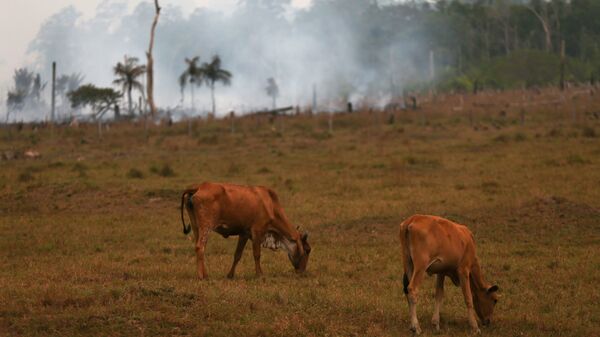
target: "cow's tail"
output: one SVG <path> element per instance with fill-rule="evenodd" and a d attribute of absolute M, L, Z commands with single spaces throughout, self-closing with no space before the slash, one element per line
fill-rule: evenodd
<path fill-rule="evenodd" d="M 404 270 L 403 279 L 403 289 L 405 294 L 408 294 L 409 281 L 412 275 L 413 269 L 413 264 L 410 252 L 410 225 L 412 222 L 412 217 L 403 222 L 400 226 L 400 230 L 399 237 L 401 242 L 402 250 L 402 258 Z"/>
<path fill-rule="evenodd" d="M 184 209 L 186 206 L 191 209 L 192 207 L 193 209 L 193 204 L 191 200 L 191 196 L 199 189 L 197 188 L 188 188 L 182 193 L 181 202 L 181 217 L 183 228 L 183 233 L 186 235 L 190 233 L 191 229 L 191 224 L 190 224 L 186 226 L 185 220 L 184 217 Z M 187 205 L 186 203 L 187 200 Z"/>

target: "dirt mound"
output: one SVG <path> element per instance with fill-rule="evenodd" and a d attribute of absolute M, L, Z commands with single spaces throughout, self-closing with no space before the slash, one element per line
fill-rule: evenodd
<path fill-rule="evenodd" d="M 503 231 L 507 229 L 511 232 L 511 238 L 527 242 L 534 238 L 550 244 L 558 242 L 588 242 L 597 240 L 597 234 L 600 229 L 600 209 L 596 208 L 584 203 L 575 202 L 562 197 L 553 196 L 544 198 L 536 198 L 525 202 L 507 211 L 500 221 L 505 224 Z"/>
<path fill-rule="evenodd" d="M 517 214 L 520 217 L 534 217 L 540 219 L 545 219 L 563 222 L 577 223 L 588 220 L 600 221 L 600 209 L 594 207 L 584 203 L 575 202 L 559 196 L 552 196 L 544 198 L 536 198 L 520 205 L 517 209 Z"/>

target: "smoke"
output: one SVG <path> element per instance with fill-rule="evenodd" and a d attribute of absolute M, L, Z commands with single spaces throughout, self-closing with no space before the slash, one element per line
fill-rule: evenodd
<path fill-rule="evenodd" d="M 349 100 L 356 104 L 380 105 L 390 100 L 392 95 L 399 95 L 407 83 L 426 75 L 425 53 L 410 28 L 409 8 L 397 4 L 386 7 L 364 0 L 313 0 L 311 7 L 300 9 L 292 7 L 290 0 L 244 0 L 227 12 L 206 8 L 196 8 L 191 12 L 174 5 L 163 6 L 155 40 L 155 99 L 160 109 L 177 111 L 191 106 L 189 87 L 184 93 L 183 102 L 177 77 L 187 68 L 184 59 L 200 55 L 200 62 L 208 62 L 214 54 L 221 56 L 224 68 L 233 73 L 232 86 L 217 85 L 217 115 L 222 116 L 233 110 L 238 114 L 271 107 L 271 98 L 266 94 L 267 78 L 274 78 L 279 88 L 278 106 L 292 106 L 309 107 L 312 103 L 313 87 L 317 88 L 319 108 L 325 110 L 340 110 Z M 97 8 L 94 17 L 86 18 L 73 7 L 66 7 L 50 17 L 41 27 L 37 36 L 31 43 L 28 50 L 35 59 L 34 70 L 43 74 L 51 74 L 51 63 L 56 60 L 59 74 L 82 73 L 85 77 L 85 83 L 112 87 L 113 74 L 112 69 L 125 55 L 138 57 L 143 63 L 148 45 L 150 25 L 154 15 L 153 3 L 144 1 L 130 10 L 125 2 L 106 1 Z M 210 111 L 210 90 L 204 86 L 195 88 L 197 115 Z M 42 113 L 36 118 L 45 118 Z"/>

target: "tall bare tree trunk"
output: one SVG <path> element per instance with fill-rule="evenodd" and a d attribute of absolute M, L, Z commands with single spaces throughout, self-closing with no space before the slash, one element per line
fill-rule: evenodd
<path fill-rule="evenodd" d="M 132 94 L 132 87 L 130 83 L 128 86 L 128 93 L 127 91 L 128 97 L 128 112 L 129 116 L 133 116 L 132 99 L 131 92 Z"/>
<path fill-rule="evenodd" d="M 214 83 L 211 84 L 211 89 L 212 107 L 212 117 L 215 117 L 216 113 L 216 105 L 215 100 L 214 87 Z"/>
<path fill-rule="evenodd" d="M 505 52 L 507 56 L 510 55 L 510 39 L 509 24 L 508 20 L 504 22 L 504 38 Z"/>
<path fill-rule="evenodd" d="M 152 52 L 154 44 L 155 32 L 159 17 L 161 8 L 159 7 L 158 0 L 154 0 L 156 13 L 152 25 L 150 39 L 149 48 L 146 53 L 147 59 L 147 94 L 148 98 L 147 99 L 150 109 L 150 113 L 153 118 L 157 115 L 157 109 L 154 101 L 153 90 L 153 64 L 154 60 L 153 59 Z"/>
<path fill-rule="evenodd" d="M 560 53 L 561 51 L 560 58 L 560 90 L 563 91 L 565 90 L 565 67 L 566 63 L 565 54 L 565 40 L 561 40 L 561 46 Z"/>
<path fill-rule="evenodd" d="M 55 121 L 56 98 L 56 62 L 52 62 L 52 81 L 51 96 L 52 94 L 51 101 L 51 123 L 53 124 Z"/>
<path fill-rule="evenodd" d="M 192 83 L 190 84 L 191 98 L 191 114 L 195 114 L 195 105 L 194 88 L 194 83 Z"/>
<path fill-rule="evenodd" d="M 541 24 L 545 34 L 545 49 L 548 53 L 552 51 L 552 43 L 551 30 L 548 21 L 548 19 L 543 17 L 531 6 L 525 6 L 537 17 Z"/>

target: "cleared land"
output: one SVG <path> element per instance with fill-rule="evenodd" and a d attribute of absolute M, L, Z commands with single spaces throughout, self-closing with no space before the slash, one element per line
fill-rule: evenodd
<path fill-rule="evenodd" d="M 270 122 L 265 118 L 238 118 L 234 135 L 230 131 L 230 121 L 210 121 L 194 125 L 192 138 L 187 135 L 187 124 L 151 128 L 147 139 L 141 126 L 113 125 L 100 142 L 94 126 L 31 130 L 1 130 L 0 151 L 19 153 L 32 148 L 43 154 L 38 160 L 20 158 L 0 161 L 0 336 L 134 336 L 198 335 L 213 336 L 409 336 L 407 306 L 402 291 L 400 251 L 397 235 L 399 222 L 413 213 L 437 214 L 468 225 L 474 231 L 486 278 L 500 286 L 502 295 L 492 327 L 482 329 L 485 336 L 596 336 L 600 335 L 600 123 L 593 113 L 600 111 L 596 104 L 578 108 L 575 120 L 570 110 L 542 106 L 528 109 L 521 126 L 521 107 L 486 106 L 452 112 L 456 99 L 417 111 L 396 112 L 393 125 L 389 113 L 364 111 L 335 117 L 332 134 L 328 133 L 327 116 L 298 116 Z M 284 253 L 263 251 L 264 278 L 255 278 L 250 249 L 246 251 L 234 280 L 225 279 L 237 241 L 212 234 L 207 245 L 209 280 L 200 282 L 195 277 L 193 244 L 180 232 L 179 193 L 187 185 L 204 181 L 270 185 L 278 192 L 290 219 L 309 231 L 313 251 L 306 276 L 296 276 Z M 429 323 L 433 305 L 433 278 L 427 278 L 418 312 L 426 335 L 463 336 L 469 333 L 462 296 L 447 280 L 441 333 L 435 334 Z"/>

